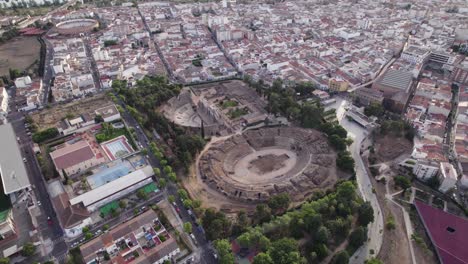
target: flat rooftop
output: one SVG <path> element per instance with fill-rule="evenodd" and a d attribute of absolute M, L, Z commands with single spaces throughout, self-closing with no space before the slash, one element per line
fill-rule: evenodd
<path fill-rule="evenodd" d="M 384 75 L 382 79 L 379 82 L 380 84 L 388 86 L 407 92 L 412 82 L 412 76 L 411 72 L 400 70 L 389 69 Z"/>
<path fill-rule="evenodd" d="M 0 144 L 1 148 L 0 155 L 0 172 L 2 180 L 3 187 L 5 194 L 10 194 L 19 191 L 28 187 L 31 186 L 20 151 L 13 128 L 11 124 L 5 124 L 0 126 Z"/>

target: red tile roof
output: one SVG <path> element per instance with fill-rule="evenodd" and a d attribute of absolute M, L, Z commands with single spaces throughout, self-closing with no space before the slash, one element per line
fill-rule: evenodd
<path fill-rule="evenodd" d="M 82 162 L 89 160 L 95 157 L 95 155 L 92 150 L 90 146 L 84 140 L 82 144 L 82 142 L 74 143 L 78 146 L 73 146 L 74 144 L 70 145 L 66 147 L 68 149 L 60 149 L 55 151 L 51 153 L 51 156 L 57 169 L 60 170 L 68 168 L 81 163 Z M 67 150 L 70 149 L 70 151 Z"/>
<path fill-rule="evenodd" d="M 440 262 L 443 264 L 468 264 L 468 220 L 443 211 L 416 200 L 415 205 L 418 212 L 430 237 L 439 257 Z M 454 230 L 452 232 L 448 230 Z"/>

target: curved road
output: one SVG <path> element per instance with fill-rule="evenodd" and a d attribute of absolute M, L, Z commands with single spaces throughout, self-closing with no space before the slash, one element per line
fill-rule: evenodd
<path fill-rule="evenodd" d="M 367 130 L 356 123 L 345 118 L 344 118 L 344 107 L 347 103 L 347 101 L 343 100 L 340 107 L 337 112 L 340 123 L 348 132 L 348 136 L 353 139 L 353 143 L 349 149 L 355 161 L 356 179 L 361 196 L 366 201 L 370 201 L 371 204 L 374 211 L 374 221 L 368 225 L 368 242 L 363 245 L 350 259 L 350 263 L 362 264 L 369 258 L 377 256 L 382 245 L 383 235 L 383 219 L 380 206 L 376 196 L 372 190 L 372 184 L 360 154 L 361 144 L 367 135 Z M 372 249 L 375 254 L 369 254 Z"/>

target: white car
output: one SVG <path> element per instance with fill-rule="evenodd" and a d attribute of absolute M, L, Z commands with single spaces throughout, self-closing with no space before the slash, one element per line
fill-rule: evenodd
<path fill-rule="evenodd" d="M 38 199 L 37 204 L 39 206 L 41 206 L 41 203 Z"/>
<path fill-rule="evenodd" d="M 23 162 L 26 163 L 27 162 L 26 158 L 23 158 Z"/>

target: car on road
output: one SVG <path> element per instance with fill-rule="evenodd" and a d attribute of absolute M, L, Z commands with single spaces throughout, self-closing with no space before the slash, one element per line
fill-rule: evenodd
<path fill-rule="evenodd" d="M 175 206 L 175 209 L 178 214 L 180 214 L 180 210 L 179 207 Z"/>
<path fill-rule="evenodd" d="M 53 222 L 51 218 L 49 217 L 47 217 L 47 222 L 49 226 L 52 226 Z"/>
<path fill-rule="evenodd" d="M 27 159 L 23 157 L 23 162 L 26 163 L 27 161 Z"/>
<path fill-rule="evenodd" d="M 41 206 L 41 203 L 38 199 L 37 204 L 39 206 Z"/>
<path fill-rule="evenodd" d="M 193 233 L 191 233 L 190 236 L 193 241 L 195 245 L 198 245 L 198 243 Z"/>

